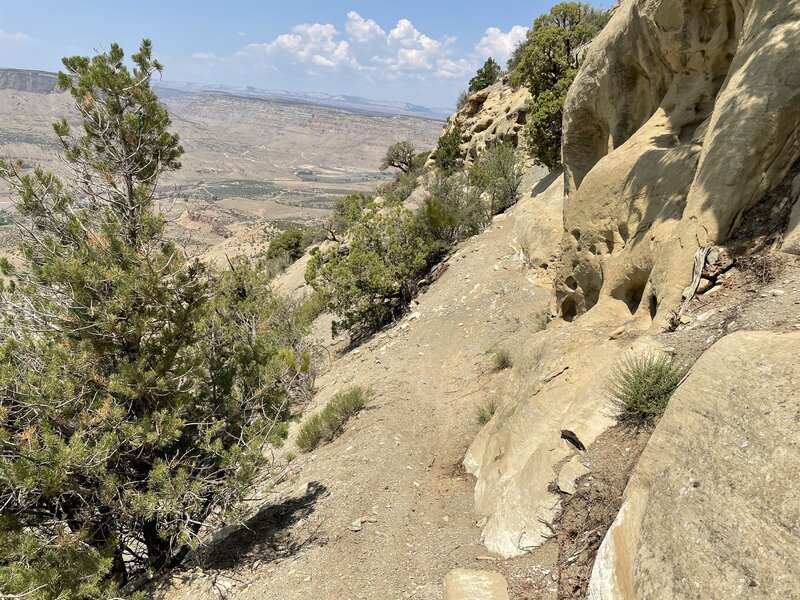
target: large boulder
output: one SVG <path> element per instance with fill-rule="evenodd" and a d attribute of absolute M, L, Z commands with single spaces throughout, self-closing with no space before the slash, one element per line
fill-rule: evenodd
<path fill-rule="evenodd" d="M 559 310 L 568 321 L 600 303 L 624 304 L 641 326 L 659 328 L 681 301 L 692 274 L 693 257 L 698 248 L 724 243 L 743 215 L 781 181 L 800 156 L 800 63 L 795 59 L 800 43 L 800 0 L 623 0 L 609 24 L 591 45 L 584 64 L 568 94 L 564 115 L 563 160 L 565 168 L 564 238 L 556 285 Z"/>
<path fill-rule="evenodd" d="M 796 598 L 800 587 L 800 480 L 796 477 L 800 469 L 800 373 L 796 358 L 800 352 L 800 333 L 738 332 L 722 339 L 700 357 L 674 396 L 648 444 L 626 488 L 623 506 L 600 547 L 589 586 L 592 600 L 700 599 L 709 598 Z"/>

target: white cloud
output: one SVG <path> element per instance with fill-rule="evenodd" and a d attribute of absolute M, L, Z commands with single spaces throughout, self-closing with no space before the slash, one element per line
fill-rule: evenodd
<path fill-rule="evenodd" d="M 237 34 L 240 37 L 246 37 L 246 32 L 242 31 L 238 31 Z"/>
<path fill-rule="evenodd" d="M 228 58 L 221 58 L 210 53 L 195 53 L 192 57 L 197 61 L 204 61 L 208 68 L 225 63 L 240 71 L 266 68 L 291 73 L 357 72 L 362 80 L 369 77 L 371 81 L 432 80 L 468 79 L 490 54 L 502 65 L 520 40 L 524 39 L 527 29 L 518 25 L 505 32 L 491 26 L 473 48 L 458 49 L 456 37 L 446 36 L 437 39 L 422 32 L 409 19 L 399 19 L 393 27 L 385 29 L 375 21 L 350 10 L 346 16 L 342 33 L 332 23 L 309 23 L 296 25 L 291 30 L 265 42 L 248 44 Z"/>
<path fill-rule="evenodd" d="M 476 46 L 476 51 L 484 58 L 492 57 L 501 65 L 507 61 L 515 47 L 525 38 L 528 31 L 526 27 L 517 25 L 513 27 L 507 32 L 502 32 L 498 27 L 492 27 L 488 28 L 483 36 Z"/>
<path fill-rule="evenodd" d="M 14 33 L 5 31 L 0 28 L 0 42 L 9 43 L 29 43 L 35 41 L 32 37 L 24 33 L 18 32 Z"/>
<path fill-rule="evenodd" d="M 354 11 L 350 11 L 347 15 L 348 20 L 345 26 L 346 31 L 354 41 L 363 43 L 378 38 L 384 38 L 386 34 L 382 28 L 372 19 L 365 20 L 363 17 Z"/>

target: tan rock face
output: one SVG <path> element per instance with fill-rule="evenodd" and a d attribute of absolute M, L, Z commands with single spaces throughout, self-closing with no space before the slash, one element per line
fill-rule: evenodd
<path fill-rule="evenodd" d="M 800 397 L 796 358 L 800 350 L 800 333 L 738 332 L 720 340 L 695 363 L 687 380 L 679 387 L 640 459 L 627 487 L 623 507 L 600 547 L 590 583 L 590 598 L 597 600 L 740 598 L 795 598 L 800 587 L 798 532 L 800 528 L 800 485 L 796 476 L 800 467 L 800 433 L 796 425 Z"/>
<path fill-rule="evenodd" d="M 444 583 L 444 600 L 508 600 L 507 584 L 503 576 L 498 573 L 463 569 L 454 569 L 445 576 Z"/>
<path fill-rule="evenodd" d="M 526 375 L 515 396 L 501 404 L 494 417 L 475 438 L 464 461 L 465 469 L 477 477 L 475 492 L 476 513 L 488 517 L 483 532 L 483 542 L 489 550 L 507 557 L 519 555 L 543 543 L 552 532 L 550 527 L 560 511 L 560 496 L 552 490 L 551 483 L 570 489 L 583 471 L 574 459 L 614 422 L 604 383 L 613 365 L 626 351 L 640 352 L 655 345 L 646 335 L 634 341 L 614 339 L 614 326 L 596 324 L 585 328 L 577 323 L 572 326 L 561 324 L 535 335 L 527 345 L 526 354 L 514 367 Z M 605 315 L 608 323 L 618 323 L 620 315 Z"/>
<path fill-rule="evenodd" d="M 565 107 L 563 148 L 565 191 L 563 254 L 559 263 L 556 294 L 561 314 L 569 320 L 602 302 L 623 303 L 642 325 L 660 324 L 678 304 L 691 275 L 692 259 L 697 247 L 723 243 L 744 213 L 780 181 L 800 156 L 800 67 L 795 55 L 800 45 L 800 0 L 775 3 L 764 0 L 625 0 L 607 27 L 592 44 L 583 67 L 569 93 Z"/>
<path fill-rule="evenodd" d="M 450 117 L 444 127 L 443 134 L 458 125 L 462 131 L 461 150 L 467 167 L 487 148 L 500 143 L 509 142 L 518 145 L 520 133 L 527 119 L 528 103 L 531 98 L 529 91 L 523 87 L 515 90 L 507 84 L 501 81 L 472 95 L 466 105 Z"/>

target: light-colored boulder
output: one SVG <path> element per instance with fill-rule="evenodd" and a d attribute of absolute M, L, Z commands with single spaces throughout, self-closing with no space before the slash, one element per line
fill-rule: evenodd
<path fill-rule="evenodd" d="M 698 247 L 723 244 L 746 212 L 780 182 L 800 156 L 800 64 L 795 57 L 800 44 L 800 0 L 787 0 L 778 3 L 756 0 L 623 0 L 611 21 L 591 45 L 584 64 L 566 99 L 564 118 L 563 157 L 565 168 L 564 251 L 557 270 L 557 298 L 561 314 L 570 319 L 601 303 L 624 302 L 642 326 L 661 327 L 680 301 L 692 274 L 693 257 Z"/>
<path fill-rule="evenodd" d="M 556 172 L 546 176 L 542 169 L 532 166 L 526 171 L 520 190 L 520 198 L 514 209 L 516 217 L 515 222 L 517 240 L 523 252 L 527 264 L 536 268 L 548 268 L 558 259 L 563 229 L 563 178 Z"/>
<path fill-rule="evenodd" d="M 536 334 L 530 341 L 523 356 L 518 359 L 515 369 L 528 374 L 514 397 L 501 404 L 494 417 L 479 433 L 471 445 L 464 461 L 466 470 L 476 476 L 475 498 L 476 512 L 488 518 L 482 533 L 483 542 L 489 550 L 506 557 L 517 556 L 543 543 L 552 534 L 551 527 L 560 510 L 560 495 L 553 491 L 553 484 L 569 488 L 583 472 L 573 466 L 559 473 L 556 468 L 581 453 L 580 447 L 563 437 L 562 431 L 570 431 L 584 448 L 588 448 L 596 438 L 615 422 L 605 387 L 608 375 L 614 363 L 627 351 L 639 352 L 656 345 L 647 335 L 633 340 L 619 339 L 612 335 L 616 326 L 596 324 L 588 328 L 577 323 L 570 326 L 563 324 Z M 620 323 L 620 314 L 608 314 L 608 323 Z"/>
<path fill-rule="evenodd" d="M 444 579 L 444 600 L 508 600 L 507 584 L 505 579 L 500 573 L 462 569 L 454 569 L 447 574 Z"/>
<path fill-rule="evenodd" d="M 788 226 L 785 231 L 781 248 L 783 251 L 791 254 L 800 255 L 800 173 L 793 179 L 791 194 L 788 200 L 793 203 Z"/>
<path fill-rule="evenodd" d="M 600 547 L 593 570 L 589 597 L 595 600 L 620 600 L 734 598 L 794 598 L 800 589 L 800 484 L 800 430 L 797 426 L 800 402 L 800 371 L 796 358 L 800 352 L 800 333 L 739 332 L 722 339 L 702 355 L 672 399 L 642 455 L 626 489 L 623 506 Z"/>

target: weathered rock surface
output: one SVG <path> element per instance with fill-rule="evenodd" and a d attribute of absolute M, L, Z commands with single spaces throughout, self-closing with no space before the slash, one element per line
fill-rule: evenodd
<path fill-rule="evenodd" d="M 800 174 L 793 181 L 789 201 L 793 203 L 789 223 L 786 229 L 781 249 L 785 252 L 792 254 L 800 255 Z"/>
<path fill-rule="evenodd" d="M 797 568 L 800 559 L 800 485 L 796 476 L 800 468 L 800 432 L 797 427 L 800 386 L 796 358 L 800 351 L 800 333 L 739 332 L 721 339 L 695 363 L 687 380 L 676 392 L 639 461 L 626 490 L 623 506 L 602 544 L 595 563 L 589 592 L 592 600 L 699 598 L 796 598 L 800 584 Z"/>
<path fill-rule="evenodd" d="M 518 145 L 519 135 L 527 119 L 528 103 L 531 98 L 530 92 L 524 87 L 515 90 L 505 82 L 500 81 L 472 95 L 466 105 L 450 117 L 444 127 L 443 134 L 458 125 L 462 132 L 461 152 L 468 167 L 485 149 L 499 143 L 508 142 Z M 432 156 L 429 164 L 433 164 Z"/>
<path fill-rule="evenodd" d="M 567 98 L 564 119 L 563 157 L 566 189 L 563 249 L 557 275 L 557 298 L 561 314 L 569 320 L 604 302 L 624 303 L 642 326 L 663 324 L 670 311 L 676 308 L 691 277 L 693 255 L 698 247 L 724 243 L 744 213 L 781 181 L 800 156 L 800 64 L 795 58 L 800 42 L 800 0 L 788 0 L 778 3 L 756 0 L 623 0 L 611 21 L 591 45 L 585 62 Z"/>
<path fill-rule="evenodd" d="M 568 461 L 594 442 L 597 437 L 614 423 L 605 386 L 606 377 L 613 364 L 626 351 L 639 352 L 656 344 L 646 336 L 632 341 L 615 339 L 611 327 L 596 326 L 587 328 L 561 325 L 531 337 L 526 356 L 514 366 L 525 375 L 516 395 L 500 405 L 494 417 L 481 431 L 471 445 L 464 461 L 465 469 L 477 477 L 475 492 L 476 512 L 488 518 L 483 533 L 483 542 L 489 550 L 507 557 L 517 556 L 543 543 L 551 534 L 551 525 L 560 511 L 560 495 L 553 490 L 553 483 L 568 489 L 583 472 Z M 564 437 L 562 431 L 569 431 L 580 444 Z M 615 315 L 609 315 L 609 322 L 613 322 Z"/>
<path fill-rule="evenodd" d="M 507 584 L 502 574 L 486 571 L 478 571 L 463 569 L 454 569 L 447 574 L 444 579 L 444 600 L 508 600 Z"/>

